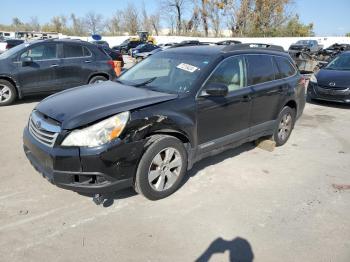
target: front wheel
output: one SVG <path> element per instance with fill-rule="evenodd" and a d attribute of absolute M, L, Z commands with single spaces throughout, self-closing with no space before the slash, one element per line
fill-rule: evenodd
<path fill-rule="evenodd" d="M 155 139 L 147 149 L 141 159 L 137 170 L 135 182 L 135 190 L 140 193 L 149 200 L 156 200 L 164 198 L 172 194 L 178 189 L 187 169 L 187 152 L 182 142 L 174 137 L 161 135 Z"/>
<path fill-rule="evenodd" d="M 280 113 L 277 121 L 277 125 L 274 131 L 273 138 L 273 139 L 276 143 L 276 146 L 281 146 L 285 144 L 289 138 L 294 127 L 295 119 L 295 110 L 287 106 L 283 108 L 283 109 Z"/>
<path fill-rule="evenodd" d="M 15 100 L 17 96 L 16 88 L 9 82 L 5 80 L 0 79 L 0 106 L 4 106 L 12 104 Z"/>

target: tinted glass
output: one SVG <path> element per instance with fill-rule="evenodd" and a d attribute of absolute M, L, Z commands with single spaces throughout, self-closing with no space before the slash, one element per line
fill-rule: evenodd
<path fill-rule="evenodd" d="M 57 58 L 57 45 L 55 44 L 48 44 L 44 45 L 37 45 L 29 49 L 23 53 L 21 54 L 20 59 L 22 59 L 25 57 L 31 57 L 33 60 L 34 61 L 42 60 L 53 59 Z"/>
<path fill-rule="evenodd" d="M 234 56 L 236 57 L 231 57 L 224 60 L 215 70 L 206 83 L 219 83 L 223 84 L 227 86 L 230 92 L 240 89 L 246 86 L 246 73 L 244 60 L 243 56 Z"/>
<path fill-rule="evenodd" d="M 350 70 L 350 53 L 343 53 L 332 60 L 325 68 L 325 69 L 332 70 Z"/>
<path fill-rule="evenodd" d="M 84 56 L 83 47 L 79 45 L 69 44 L 64 44 L 64 57 L 67 58 L 82 57 Z"/>
<path fill-rule="evenodd" d="M 249 85 L 253 85 L 270 81 L 274 80 L 274 68 L 272 62 L 272 57 L 267 55 L 247 55 L 246 57 L 248 65 Z"/>
<path fill-rule="evenodd" d="M 286 78 L 295 74 L 295 69 L 287 58 L 280 57 L 276 57 L 273 59 L 275 59 L 278 69 L 278 74 L 277 72 L 276 79 Z"/>
<path fill-rule="evenodd" d="M 87 57 L 92 56 L 92 54 L 90 50 L 86 47 L 83 47 L 83 53 L 85 57 Z"/>

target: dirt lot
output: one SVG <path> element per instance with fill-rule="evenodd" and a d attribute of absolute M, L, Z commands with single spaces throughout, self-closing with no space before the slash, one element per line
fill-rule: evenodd
<path fill-rule="evenodd" d="M 37 102 L 32 100 L 26 100 L 16 105 L 0 109 L 0 172 L 1 176 L 0 191 L 0 261 L 195 261 L 207 261 L 210 256 L 215 261 L 234 261 L 238 258 L 257 261 L 350 261 L 350 189 L 346 189 L 346 185 L 350 185 L 350 108 L 329 104 L 308 104 L 287 145 L 270 153 L 248 144 L 198 163 L 190 173 L 186 182 L 178 192 L 165 200 L 153 202 L 147 200 L 129 190 L 122 191 L 114 196 L 114 203 L 110 202 L 103 206 L 96 206 L 89 198 L 57 188 L 46 181 L 31 167 L 22 150 L 22 130 L 26 123 L 29 114 Z"/>

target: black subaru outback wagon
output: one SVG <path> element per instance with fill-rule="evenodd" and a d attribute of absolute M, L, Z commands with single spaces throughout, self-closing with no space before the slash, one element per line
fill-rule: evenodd
<path fill-rule="evenodd" d="M 128 187 L 133 187 L 147 198 L 153 200 L 160 199 L 170 195 L 178 188 L 186 172 L 198 160 L 231 147 L 263 137 L 271 137 L 279 147 L 288 140 L 297 118 L 302 114 L 305 103 L 304 88 L 302 78 L 288 54 L 277 46 L 243 44 L 231 46 L 208 46 L 175 48 L 160 52 L 129 69 L 117 81 L 79 87 L 53 95 L 39 103 L 31 114 L 28 124 L 24 131 L 24 150 L 32 165 L 50 181 L 60 187 L 82 193 L 104 194 Z"/>

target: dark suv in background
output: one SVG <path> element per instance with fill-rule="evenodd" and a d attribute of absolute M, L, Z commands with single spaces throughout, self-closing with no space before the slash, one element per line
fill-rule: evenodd
<path fill-rule="evenodd" d="M 287 142 L 297 119 L 302 113 L 305 105 L 305 89 L 302 77 L 288 54 L 279 46 L 238 44 L 226 46 L 206 46 L 171 48 L 153 55 L 128 70 L 117 79 L 117 83 L 108 82 L 72 89 L 52 96 L 39 103 L 31 114 L 28 126 L 24 130 L 24 151 L 34 167 L 50 181 L 60 187 L 83 193 L 102 194 L 133 186 L 137 192 L 152 200 L 163 198 L 173 193 L 179 187 L 186 172 L 196 161 L 261 137 L 271 137 L 279 147 Z"/>
<path fill-rule="evenodd" d="M 97 45 L 79 40 L 62 40 L 56 39 L 52 40 L 37 41 L 29 43 L 24 43 L 13 48 L 0 55 L 0 106 L 11 104 L 16 98 L 21 98 L 28 95 L 52 93 L 76 86 L 103 81 L 111 80 L 116 77 L 114 70 L 114 63 L 110 57 L 101 49 Z"/>

